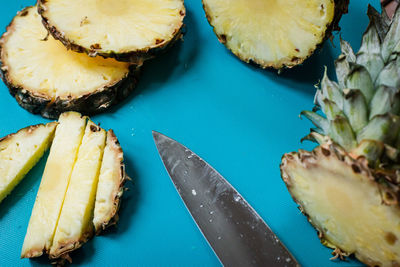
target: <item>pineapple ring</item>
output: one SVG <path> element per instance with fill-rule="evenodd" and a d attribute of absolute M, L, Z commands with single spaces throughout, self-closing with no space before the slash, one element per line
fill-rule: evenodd
<path fill-rule="evenodd" d="M 234 54 L 247 63 L 251 61 L 259 65 L 263 68 L 272 67 L 278 69 L 285 67 L 292 67 L 301 63 L 313 53 L 318 46 L 326 39 L 330 37 L 332 30 L 336 30 L 341 15 L 347 11 L 348 1 L 316 0 L 307 1 L 287 0 L 203 0 L 203 5 L 208 20 L 221 43 L 225 44 Z"/>
<path fill-rule="evenodd" d="M 128 63 L 119 62 L 113 59 L 105 59 L 100 56 L 93 58 L 86 55 L 69 51 L 59 42 L 51 36 L 46 37 L 47 33 L 41 22 L 41 18 L 34 7 L 29 7 L 18 13 L 13 20 L 0 41 L 3 78 L 11 93 L 22 107 L 33 113 L 39 113 L 46 118 L 56 118 L 64 111 L 73 110 L 88 114 L 99 112 L 127 96 L 134 88 L 136 81 L 133 70 Z"/>
<path fill-rule="evenodd" d="M 168 47 L 181 37 L 181 30 L 185 13 L 185 8 L 182 0 L 92 0 L 80 1 L 58 0 L 39 0 L 38 5 L 38 10 L 42 17 L 44 25 L 54 37 L 62 42 L 66 47 L 79 52 L 85 52 L 92 56 L 97 55 L 116 58 L 117 60 L 131 62 L 140 65 L 144 59 L 148 59 L 161 50 Z"/>

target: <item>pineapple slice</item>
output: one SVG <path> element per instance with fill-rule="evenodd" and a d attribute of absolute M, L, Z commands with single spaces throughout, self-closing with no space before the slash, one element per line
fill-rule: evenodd
<path fill-rule="evenodd" d="M 33 113 L 39 113 L 46 118 L 57 118 L 62 112 L 73 110 L 88 114 L 99 112 L 125 98 L 134 88 L 136 81 L 134 68 L 130 68 L 129 64 L 118 62 L 113 59 L 105 59 L 101 57 L 90 57 L 86 55 L 69 51 L 58 41 L 51 36 L 45 37 L 49 34 L 44 27 L 35 7 L 28 7 L 22 11 L 14 18 L 0 42 L 3 79 L 11 93 L 22 107 Z"/>
<path fill-rule="evenodd" d="M 283 178 L 291 194 L 311 223 L 317 230 L 323 244 L 334 249 L 334 255 L 341 258 L 354 253 L 357 258 L 370 266 L 398 266 L 400 262 L 400 218 L 399 193 L 398 186 L 385 182 L 369 168 L 366 161 L 355 160 L 340 148 L 333 144 L 327 144 L 316 148 L 313 152 L 301 151 L 297 153 L 286 154 L 283 158 L 281 168 Z"/>
<path fill-rule="evenodd" d="M 58 0 L 39 0 L 38 5 L 38 11 L 42 15 L 44 25 L 55 38 L 60 40 L 67 48 L 80 52 L 85 52 L 92 56 L 99 55 L 106 57 L 113 57 L 121 61 L 128 61 L 139 65 L 145 59 L 151 58 L 156 53 L 168 47 L 181 37 L 181 30 L 185 13 L 183 0 L 92 0 L 80 1 Z"/>
<path fill-rule="evenodd" d="M 49 147 L 52 141 L 57 124 L 56 121 L 45 125 L 42 124 L 28 127 L 20 130 L 16 133 L 8 135 L 0 140 L 0 202 L 4 199 L 23 178 L 28 173 L 31 168 L 33 168 Z"/>
<path fill-rule="evenodd" d="M 103 157 L 97 190 L 93 222 L 95 227 L 96 233 L 99 233 L 107 227 L 116 223 L 118 219 L 117 213 L 120 205 L 120 199 L 124 191 L 123 187 L 126 180 L 125 167 L 123 161 L 123 152 L 119 143 L 113 131 L 109 130 L 107 133 L 107 141 Z"/>
<path fill-rule="evenodd" d="M 209 23 L 214 27 L 214 31 L 222 43 L 243 61 L 256 63 L 263 68 L 270 67 L 278 69 L 285 67 L 292 67 L 301 63 L 312 54 L 323 41 L 331 36 L 331 32 L 338 29 L 338 23 L 343 13 L 347 13 L 348 0 L 311 0 L 307 1 L 297 0 L 203 0 L 203 5 Z"/>
<path fill-rule="evenodd" d="M 50 258 L 68 258 L 68 252 L 77 249 L 91 237 L 93 233 L 93 226 L 92 222 L 95 198 L 102 158 L 106 140 L 106 132 L 89 120 L 85 132 L 79 151 L 76 163 L 73 169 L 70 181 L 53 241 L 50 251 Z"/>
<path fill-rule="evenodd" d="M 30 219 L 21 254 L 21 258 L 28 258 L 41 256 L 45 250 L 45 252 L 49 251 L 57 224 L 71 175 L 77 156 L 79 147 L 81 143 L 87 121 L 87 117 L 83 117 L 78 113 L 72 112 L 62 113 L 59 120 L 59 124 L 56 129 L 55 135 L 39 189 Z"/>

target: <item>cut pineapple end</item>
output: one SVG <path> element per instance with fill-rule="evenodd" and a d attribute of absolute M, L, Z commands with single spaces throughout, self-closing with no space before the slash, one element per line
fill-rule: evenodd
<path fill-rule="evenodd" d="M 93 222 L 97 233 L 103 230 L 107 227 L 115 223 L 117 219 L 117 214 L 121 197 L 123 192 L 123 187 L 125 180 L 125 173 L 123 161 L 123 153 L 118 141 L 112 130 L 109 130 L 107 134 L 107 141 L 103 157 L 97 190 Z"/>
<path fill-rule="evenodd" d="M 73 169 L 70 181 L 63 205 L 61 213 L 50 252 L 50 258 L 58 258 L 62 255 L 78 248 L 89 239 L 93 232 L 92 222 L 95 198 L 99 174 L 106 138 L 106 132 L 90 120 L 86 127 L 85 134 L 80 147 L 75 165 Z"/>
<path fill-rule="evenodd" d="M 314 154 L 307 152 L 294 153 L 284 156 L 282 167 L 282 174 L 290 192 L 304 213 L 308 215 L 310 221 L 322 235 L 323 243 L 332 248 L 337 248 L 346 253 L 354 253 L 356 257 L 366 264 L 376 266 L 393 266 L 400 263 L 400 206 L 396 205 L 388 205 L 384 204 L 379 187 L 369 173 L 361 165 L 347 157 L 344 161 L 339 160 L 335 154 L 327 149 L 322 153 L 321 148 L 317 148 Z"/>
<path fill-rule="evenodd" d="M 55 136 L 50 151 L 34 206 L 32 212 L 24 242 L 21 254 L 21 258 L 28 258 L 41 256 L 43 252 L 47 252 L 50 248 L 65 196 L 73 167 L 77 157 L 78 149 L 81 143 L 87 121 L 87 117 L 82 117 L 79 113 L 73 112 L 68 112 L 61 115 L 55 132 Z"/>
<path fill-rule="evenodd" d="M 42 0 L 40 3 L 40 12 L 53 31 L 57 31 L 62 34 L 55 33 L 67 42 L 83 47 L 87 50 L 93 50 L 99 53 L 122 54 L 136 51 L 145 52 L 153 48 L 162 47 L 174 39 L 182 27 L 185 10 L 182 0 L 90 0 L 84 1 L 52 0 Z"/>
<path fill-rule="evenodd" d="M 5 198 L 24 177 L 28 173 L 31 168 L 33 168 L 49 147 L 52 141 L 57 123 L 53 122 L 45 125 L 40 125 L 32 126 L 22 129 L 16 133 L 5 137 L 0 142 L 0 202 Z"/>
<path fill-rule="evenodd" d="M 61 42 L 56 41 L 51 35 L 45 40 L 48 34 L 42 23 L 41 18 L 38 14 L 35 7 L 29 7 L 20 12 L 14 19 L 1 40 L 1 60 L 3 64 L 3 69 L 6 70 L 6 78 L 11 85 L 16 88 L 22 88 L 34 95 L 46 99 L 59 99 L 69 100 L 102 91 L 117 84 L 120 81 L 127 77 L 129 72 L 129 64 L 120 62 L 113 59 L 105 59 L 99 56 L 94 58 L 90 57 L 85 54 L 68 51 Z M 81 10 L 79 7 L 75 12 Z"/>
<path fill-rule="evenodd" d="M 289 67 L 300 63 L 311 54 L 324 39 L 329 26 L 333 21 L 335 14 L 335 3 L 331 0 L 313 0 L 309 1 L 285 0 L 203 0 L 204 7 L 209 21 L 218 37 L 233 53 L 246 62 L 252 61 L 264 67 L 280 68 L 285 66 Z"/>

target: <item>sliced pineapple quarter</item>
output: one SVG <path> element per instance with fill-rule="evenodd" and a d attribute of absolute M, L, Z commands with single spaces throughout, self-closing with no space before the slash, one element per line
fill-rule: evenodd
<path fill-rule="evenodd" d="M 56 129 L 54 138 L 47 161 L 40 186 L 32 212 L 24 242 L 21 254 L 21 258 L 28 258 L 41 256 L 44 252 L 48 252 L 51 246 L 64 199 L 78 152 L 84 134 L 87 121 L 87 117 L 82 117 L 80 113 L 73 112 L 62 113 L 59 119 L 59 123 Z"/>
<path fill-rule="evenodd" d="M 60 42 L 51 37 L 43 26 L 41 17 L 37 12 L 37 7 L 28 7 L 17 14 L 0 40 L 2 77 L 10 92 L 22 107 L 33 113 L 38 113 L 45 117 L 57 119 L 63 111 L 76 111 L 86 114 L 91 114 L 103 111 L 110 106 L 122 100 L 134 89 L 136 82 L 136 69 L 127 63 L 119 62 L 113 59 L 105 59 L 101 57 L 90 57 L 84 54 L 70 51 Z M 74 11 L 79 12 L 80 8 Z"/>
<path fill-rule="evenodd" d="M 57 124 L 56 121 L 45 125 L 42 124 L 28 127 L 20 130 L 16 133 L 8 135 L 0 140 L 0 202 L 5 198 L 24 177 L 37 163 L 51 144 Z"/>
<path fill-rule="evenodd" d="M 366 161 L 356 160 L 351 157 L 342 149 L 334 144 L 328 144 L 317 147 L 313 152 L 303 151 L 296 153 L 284 154 L 281 167 L 283 179 L 294 200 L 298 203 L 301 210 L 308 218 L 311 224 L 317 229 L 322 243 L 336 250 L 332 253 L 340 258 L 354 253 L 357 258 L 370 266 L 397 266 L 400 262 L 400 220 L 400 212 L 398 186 L 377 178 L 368 166 Z"/>
<path fill-rule="evenodd" d="M 123 152 L 117 138 L 112 130 L 107 131 L 107 140 L 102 162 L 97 190 L 93 221 L 96 233 L 99 233 L 107 227 L 114 224 L 118 221 L 118 217 L 117 213 L 120 205 L 120 200 L 124 191 L 124 184 L 126 180 L 125 167 L 123 160 Z"/>
<path fill-rule="evenodd" d="M 92 236 L 93 232 L 93 223 L 92 223 L 96 192 L 106 139 L 106 132 L 91 121 L 89 121 L 86 128 L 75 165 L 73 169 L 70 181 L 57 227 L 55 233 L 53 242 L 50 251 L 50 258 L 61 258 L 66 257 L 69 252 L 78 248 Z"/>
<path fill-rule="evenodd" d="M 113 57 L 121 61 L 128 61 L 139 65 L 145 59 L 151 58 L 158 52 L 168 47 L 181 37 L 181 31 L 185 10 L 183 0 L 88 0 L 84 1 L 54 0 L 39 0 L 38 9 L 43 19 L 44 25 L 55 38 L 60 40 L 67 48 L 80 52 L 85 52 L 91 56 L 100 55 L 107 57 Z"/>
<path fill-rule="evenodd" d="M 292 67 L 301 63 L 312 54 L 323 41 L 331 36 L 331 32 L 338 29 L 338 23 L 343 13 L 347 13 L 348 0 L 313 0 L 307 1 L 289 0 L 202 0 L 207 19 L 213 28 L 219 40 L 238 57 L 245 62 L 254 62 L 263 68 L 272 67 L 278 69 L 285 67 Z"/>

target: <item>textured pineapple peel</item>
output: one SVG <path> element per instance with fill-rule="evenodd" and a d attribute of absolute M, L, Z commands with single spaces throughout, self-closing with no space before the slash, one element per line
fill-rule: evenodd
<path fill-rule="evenodd" d="M 284 155 L 282 163 L 282 176 L 291 194 L 311 223 L 318 231 L 322 243 L 336 250 L 338 254 L 348 255 L 353 253 L 362 261 L 372 266 L 394 266 L 400 263 L 400 210 L 399 203 L 393 204 L 386 204 L 382 192 L 382 187 L 373 176 L 368 167 L 344 154 L 324 145 L 311 152 L 302 151 Z"/>
<path fill-rule="evenodd" d="M 272 67 L 276 68 L 289 67 L 299 64 L 312 54 L 319 44 L 330 36 L 330 31 L 338 25 L 334 25 L 343 12 L 347 11 L 347 0 L 337 5 L 338 1 L 326 0 L 313 0 L 309 1 L 285 0 L 203 0 L 203 4 L 208 19 L 220 41 L 226 45 L 233 53 L 246 62 L 252 61 L 263 67 Z"/>
<path fill-rule="evenodd" d="M 39 0 L 39 11 L 43 17 L 45 25 L 56 38 L 61 40 L 65 45 L 73 49 L 86 52 L 91 55 L 98 54 L 105 56 L 115 57 L 119 54 L 126 54 L 138 52 L 147 52 L 152 49 L 164 47 L 179 36 L 185 13 L 185 9 L 182 0 L 95 0 L 79 1 L 57 0 Z"/>

